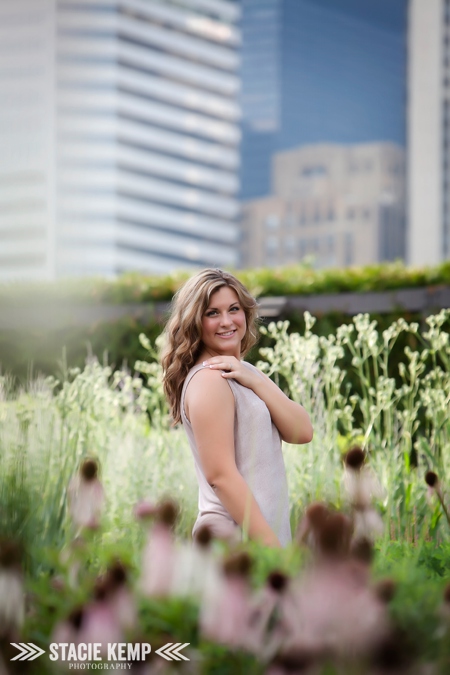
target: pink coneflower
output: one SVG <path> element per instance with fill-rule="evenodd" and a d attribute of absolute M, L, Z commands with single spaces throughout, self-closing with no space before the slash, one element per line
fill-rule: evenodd
<path fill-rule="evenodd" d="M 51 637 L 51 642 L 56 643 L 72 643 L 77 644 L 82 640 L 79 640 L 79 634 L 83 625 L 85 614 L 85 608 L 81 605 L 72 609 L 67 618 L 59 622 L 54 626 Z"/>
<path fill-rule="evenodd" d="M 268 575 L 265 586 L 252 598 L 247 632 L 247 648 L 254 652 L 263 661 L 269 661 L 280 649 L 284 644 L 288 644 L 295 635 L 298 617 L 295 596 L 295 589 L 292 584 L 292 580 L 281 571 L 274 570 Z"/>
<path fill-rule="evenodd" d="M 79 642 L 87 642 L 98 643 L 102 645 L 101 652 L 103 656 L 107 656 L 108 643 L 116 643 L 124 641 L 124 633 L 120 625 L 120 621 L 114 610 L 114 606 L 109 603 L 101 600 L 97 600 L 87 605 L 85 609 L 84 617 L 81 629 L 78 635 Z"/>
<path fill-rule="evenodd" d="M 94 590 L 94 599 L 89 603 L 75 607 L 64 620 L 57 623 L 53 629 L 51 641 L 57 643 L 72 643 L 76 645 L 83 643 L 98 643 L 102 645 L 100 652 L 103 657 L 107 657 L 108 643 L 120 642 L 124 640 L 124 631 L 135 628 L 135 614 L 131 623 L 128 604 L 124 615 L 121 594 L 126 578 L 123 566 L 117 563 L 110 567 L 105 575 L 97 580 Z"/>
<path fill-rule="evenodd" d="M 14 639 L 23 623 L 25 610 L 24 605 L 24 592 L 21 566 L 22 552 L 21 546 L 16 542 L 8 539 L 0 540 L 0 637 Z"/>
<path fill-rule="evenodd" d="M 200 631 L 205 638 L 236 648 L 246 647 L 247 637 L 247 630 L 250 613 L 250 588 L 248 579 L 252 563 L 248 554 L 244 552 L 230 554 L 225 560 L 223 566 L 223 575 L 216 594 L 200 607 Z"/>
<path fill-rule="evenodd" d="M 441 486 L 438 475 L 432 471 L 428 471 L 425 476 L 425 480 L 428 486 L 428 494 L 430 498 L 434 494 L 436 494 L 440 503 L 445 516 L 450 526 L 450 516 L 449 512 L 445 503 L 443 492 Z"/>
<path fill-rule="evenodd" d="M 124 640 L 124 635 L 112 608 L 102 597 L 98 597 L 93 601 L 83 606 L 74 607 L 65 620 L 61 621 L 55 626 L 52 634 L 51 641 L 57 643 L 72 643 L 76 645 L 83 643 L 98 643 L 102 645 L 100 651 L 103 657 L 107 657 L 108 643 L 120 642 Z"/>
<path fill-rule="evenodd" d="M 323 524 L 318 534 L 318 551 L 321 557 L 327 559 L 342 559 L 348 557 L 353 530 L 353 524 L 349 517 L 342 513 L 337 512 L 330 514 Z"/>
<path fill-rule="evenodd" d="M 324 524 L 330 515 L 331 512 L 329 508 L 326 504 L 319 502 L 315 502 L 308 506 L 297 530 L 295 538 L 299 544 L 304 544 L 309 547 L 312 551 L 317 551 L 318 545 L 319 534 Z"/>
<path fill-rule="evenodd" d="M 314 569 L 300 581 L 297 592 L 298 618 L 295 637 L 290 646 L 302 647 L 308 651 L 347 657 L 362 656 L 378 642 L 388 629 L 389 621 L 385 606 L 367 585 L 367 575 L 361 573 L 360 566 L 352 561 L 334 562 L 329 561 Z"/>
<path fill-rule="evenodd" d="M 142 522 L 146 522 L 151 521 L 157 516 L 159 509 L 159 505 L 154 503 L 146 500 L 142 500 L 135 506 L 134 511 L 134 515 L 136 519 Z"/>
<path fill-rule="evenodd" d="M 425 475 L 425 480 L 427 484 L 430 488 L 434 489 L 438 488 L 439 484 L 439 480 L 438 476 L 435 472 L 431 471 L 428 471 Z"/>
<path fill-rule="evenodd" d="M 397 584 L 394 579 L 388 578 L 378 580 L 374 586 L 374 592 L 377 598 L 379 598 L 382 602 L 386 604 L 390 603 L 395 596 L 397 589 Z"/>
<path fill-rule="evenodd" d="M 354 537 L 374 539 L 382 534 L 384 527 L 382 519 L 372 504 L 372 499 L 382 497 L 381 486 L 375 475 L 366 465 L 366 453 L 359 447 L 354 447 L 348 451 L 344 457 L 344 486 L 351 506 L 353 510 L 354 530 Z"/>
<path fill-rule="evenodd" d="M 393 674 L 406 675 L 411 672 L 412 662 L 415 656 L 415 648 L 416 646 L 406 632 L 399 628 L 390 629 L 375 645 L 370 655 L 370 661 L 373 668 L 369 671 L 381 675 Z"/>
<path fill-rule="evenodd" d="M 370 567 L 373 560 L 374 554 L 374 546 L 372 541 L 364 537 L 357 539 L 353 539 L 350 549 L 350 555 L 352 559 Z"/>
<path fill-rule="evenodd" d="M 95 595 L 96 599 L 109 606 L 121 629 L 126 632 L 131 632 L 137 627 L 138 619 L 134 598 L 128 586 L 128 572 L 126 567 L 119 561 L 115 561 L 109 567 L 104 576 L 97 580 L 95 591 Z"/>
<path fill-rule="evenodd" d="M 165 500 L 159 506 L 155 517 L 155 521 L 149 532 L 148 541 L 144 550 L 140 587 L 144 594 L 150 596 L 164 596 L 171 593 L 174 575 L 176 552 L 173 530 L 178 514 L 178 506 L 171 500 Z"/>
<path fill-rule="evenodd" d="M 71 480 L 68 489 L 69 512 L 76 527 L 80 529 L 97 529 L 100 524 L 100 520 L 105 500 L 103 487 L 98 477 L 99 466 L 96 460 L 91 458 L 87 458 L 82 461 L 78 472 Z"/>
<path fill-rule="evenodd" d="M 351 504 L 359 509 L 371 506 L 373 498 L 378 498 L 382 496 L 382 489 L 376 477 L 366 464 L 366 453 L 359 447 L 354 447 L 345 454 L 344 459 L 344 486 Z"/>
<path fill-rule="evenodd" d="M 173 595 L 196 597 L 201 603 L 206 601 L 215 593 L 220 581 L 220 570 L 216 555 L 211 546 L 212 538 L 212 531 L 207 525 L 203 525 L 198 530 L 192 543 L 186 543 L 179 545 L 174 572 L 172 591 Z"/>
<path fill-rule="evenodd" d="M 344 462 L 346 467 L 354 471 L 360 471 L 363 467 L 366 461 L 366 453 L 360 446 L 355 446 L 348 450 L 344 456 Z"/>

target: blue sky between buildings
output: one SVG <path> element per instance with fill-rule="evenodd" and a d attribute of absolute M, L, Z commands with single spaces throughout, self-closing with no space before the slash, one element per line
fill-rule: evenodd
<path fill-rule="evenodd" d="M 242 150 L 242 195 L 244 199 L 269 193 L 270 185 L 270 158 L 274 152 L 306 144 L 326 142 L 343 143 L 359 143 L 375 141 L 392 141 L 405 145 L 406 93 L 406 0 L 243 0 L 243 53 L 242 76 L 243 137 Z"/>

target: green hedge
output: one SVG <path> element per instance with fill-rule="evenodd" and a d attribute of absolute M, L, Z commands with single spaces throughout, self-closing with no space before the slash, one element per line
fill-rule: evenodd
<path fill-rule="evenodd" d="M 66 366 L 82 366 L 90 353 L 118 367 L 125 362 L 132 369 L 136 360 L 147 358 L 138 340 L 139 333 L 144 332 L 153 340 L 161 331 L 162 325 L 152 321 L 141 323 L 129 316 L 112 322 L 99 319 L 90 325 L 62 328 L 55 330 L 31 325 L 25 329 L 0 329 L 0 372 L 12 373 L 21 382 L 38 373 L 61 375 Z M 305 266 L 239 271 L 238 275 L 254 294 L 260 297 L 295 294 L 312 294 L 355 291 L 375 291 L 445 284 L 450 284 L 450 261 L 436 268 L 411 269 L 398 262 L 361 268 L 315 271 Z M 114 280 L 92 278 L 74 281 L 62 281 L 29 285 L 14 283 L 0 285 L 0 313 L 16 307 L 42 307 L 59 302 L 86 304 L 117 304 L 167 301 L 190 274 L 184 271 L 164 277 L 125 274 Z M 351 317 L 336 312 L 319 317 L 315 329 L 318 334 L 330 334 L 339 325 L 350 321 Z M 282 317 L 290 320 L 292 330 L 303 331 L 303 314 L 296 312 Z M 400 315 L 396 313 L 374 316 L 383 328 Z M 248 358 L 254 363 L 259 357 L 256 347 Z M 420 321 L 421 317 L 414 314 L 406 315 L 405 320 Z"/>
<path fill-rule="evenodd" d="M 360 267 L 319 270 L 315 270 L 306 265 L 300 265 L 269 269 L 265 268 L 236 271 L 235 273 L 255 296 L 309 295 L 327 293 L 381 291 L 403 288 L 413 288 L 443 284 L 450 284 L 450 260 L 434 268 L 417 268 L 407 267 L 400 261 Z M 114 280 L 99 278 L 91 278 L 80 280 L 60 280 L 56 283 L 51 282 L 27 284 L 14 283 L 0 285 L 0 307 L 21 304 L 27 304 L 36 300 L 76 300 L 80 302 L 135 303 L 170 300 L 177 289 L 193 273 L 180 271 L 166 276 L 151 276 L 134 273 L 126 273 Z"/>

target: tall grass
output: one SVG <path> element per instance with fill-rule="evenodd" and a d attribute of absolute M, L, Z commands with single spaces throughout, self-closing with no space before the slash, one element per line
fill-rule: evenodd
<path fill-rule="evenodd" d="M 342 499 L 340 485 L 341 450 L 353 443 L 362 444 L 369 454 L 371 463 L 384 488 L 385 496 L 381 506 L 385 514 L 391 539 L 403 537 L 412 542 L 423 536 L 446 537 L 448 529 L 438 504 L 430 505 L 424 477 L 427 470 L 434 470 L 444 483 L 450 472 L 450 347 L 448 330 L 450 310 L 442 310 L 439 314 L 426 318 L 424 331 L 400 318 L 380 334 L 368 315 L 357 315 L 351 324 L 339 327 L 336 334 L 321 338 L 313 334 L 314 318 L 307 314 L 305 335 L 289 334 L 287 322 L 272 323 L 262 331 L 273 339 L 274 345 L 260 350 L 264 360 L 258 364 L 261 369 L 284 382 L 291 397 L 300 402 L 311 412 L 315 430 L 314 441 L 304 448 L 289 448 L 287 455 L 293 498 L 301 510 L 312 499 L 327 497 L 338 504 Z M 391 373 L 391 356 L 394 345 L 402 332 L 415 336 L 418 348 L 405 347 L 398 373 Z M 351 372 L 340 368 L 347 355 L 351 357 Z"/>
<path fill-rule="evenodd" d="M 66 381 L 61 384 L 52 379 L 38 380 L 30 385 L 28 390 L 14 393 L 6 377 L 0 381 L 0 534 L 20 537 L 27 550 L 35 553 L 37 559 L 28 561 L 34 568 L 38 563 L 40 550 L 49 547 L 61 548 L 73 535 L 66 511 L 66 491 L 71 477 L 76 471 L 82 457 L 89 455 L 99 460 L 108 501 L 103 530 L 107 538 L 126 538 L 131 546 L 139 531 L 132 517 L 133 506 L 140 498 L 157 499 L 167 492 L 176 495 L 183 507 L 180 529 L 185 532 L 193 520 L 196 497 L 194 472 L 182 432 L 171 432 L 159 425 L 155 427 L 149 423 L 147 408 L 151 395 L 142 384 L 142 380 L 122 371 L 114 372 L 92 360 L 83 371 L 75 370 L 69 372 Z"/>

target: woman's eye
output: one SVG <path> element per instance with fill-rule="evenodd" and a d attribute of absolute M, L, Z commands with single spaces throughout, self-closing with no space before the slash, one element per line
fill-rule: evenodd
<path fill-rule="evenodd" d="M 237 306 L 233 307 L 232 306 L 231 311 L 238 311 L 240 308 Z"/>

